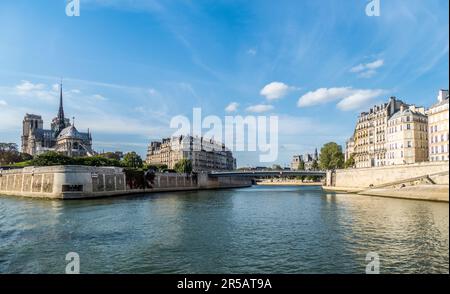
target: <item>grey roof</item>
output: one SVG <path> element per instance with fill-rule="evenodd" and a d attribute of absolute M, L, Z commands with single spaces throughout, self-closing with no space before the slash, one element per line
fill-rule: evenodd
<path fill-rule="evenodd" d="M 439 102 L 435 104 L 430 107 L 431 108 L 437 107 L 442 105 L 450 103 L 449 102 L 449 96 L 446 97 L 446 98 Z"/>
<path fill-rule="evenodd" d="M 51 130 L 39 129 L 35 129 L 32 134 L 37 138 L 42 139 L 46 137 L 47 138 L 53 138 L 53 132 Z"/>
<path fill-rule="evenodd" d="M 402 111 L 398 111 L 393 115 L 392 115 L 390 119 L 394 119 L 401 116 L 406 115 L 410 115 L 408 114 L 415 115 L 425 116 L 423 117 L 427 116 L 426 115 L 420 112 L 411 110 L 412 109 L 407 108 Z"/>
<path fill-rule="evenodd" d="M 58 139 L 67 138 L 71 138 L 85 140 L 89 140 L 89 134 L 87 133 L 80 133 L 73 125 L 63 129 L 58 136 Z"/>

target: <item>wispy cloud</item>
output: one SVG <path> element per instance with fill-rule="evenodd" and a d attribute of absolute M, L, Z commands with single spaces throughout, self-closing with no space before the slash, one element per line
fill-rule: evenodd
<path fill-rule="evenodd" d="M 257 50 L 253 48 L 249 48 L 247 51 L 247 54 L 254 56 L 257 54 Z"/>
<path fill-rule="evenodd" d="M 262 113 L 267 112 L 273 109 L 274 107 L 272 105 L 262 104 L 257 104 L 259 105 L 255 105 L 247 107 L 246 110 L 249 112 L 258 113 Z"/>
<path fill-rule="evenodd" d="M 367 104 L 371 100 L 387 92 L 381 89 L 355 89 L 351 87 L 336 87 L 334 88 L 321 88 L 314 91 L 309 92 L 300 97 L 297 103 L 297 107 L 305 107 L 328 103 L 334 101 L 339 101 L 337 105 L 338 108 L 345 111 L 351 110 L 358 109 Z"/>
<path fill-rule="evenodd" d="M 95 94 L 91 96 L 93 97 L 93 98 L 97 100 L 104 101 L 105 101 L 108 99 L 103 96 L 99 94 Z"/>
<path fill-rule="evenodd" d="M 48 101 L 51 101 L 55 99 L 57 95 L 57 91 L 52 87 L 48 88 L 45 84 L 39 83 L 33 83 L 26 80 L 22 80 L 19 84 L 15 86 L 15 94 L 24 98 L 36 99 Z"/>
<path fill-rule="evenodd" d="M 383 66 L 384 64 L 384 60 L 382 59 L 378 59 L 374 61 L 367 63 L 362 63 L 355 66 L 350 69 L 350 72 L 355 73 L 357 73 L 359 77 L 365 78 L 369 78 L 373 76 L 377 73 L 377 69 Z"/>
<path fill-rule="evenodd" d="M 236 112 L 238 109 L 239 104 L 237 102 L 233 102 L 229 104 L 225 109 L 225 111 L 229 113 Z"/>
<path fill-rule="evenodd" d="M 0 107 L 2 106 L 6 106 L 9 104 L 4 100 L 0 100 Z"/>

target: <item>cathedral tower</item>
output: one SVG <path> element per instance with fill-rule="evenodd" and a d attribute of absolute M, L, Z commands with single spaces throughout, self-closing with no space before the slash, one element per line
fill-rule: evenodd
<path fill-rule="evenodd" d="M 54 133 L 55 137 L 65 128 L 69 126 L 70 126 L 70 120 L 65 118 L 64 113 L 63 102 L 63 98 L 62 83 L 61 81 L 60 88 L 60 93 L 59 108 L 57 116 L 53 119 L 51 125 L 51 129 Z"/>

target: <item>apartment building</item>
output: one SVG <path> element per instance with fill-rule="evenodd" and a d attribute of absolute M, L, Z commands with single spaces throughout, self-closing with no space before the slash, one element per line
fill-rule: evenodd
<path fill-rule="evenodd" d="M 178 137 L 166 138 L 161 141 L 157 141 L 151 142 L 148 149 L 146 163 L 151 164 L 162 164 L 167 165 L 169 169 L 173 169 L 176 163 L 182 159 L 188 159 L 192 161 L 193 172 L 208 171 L 232 170 L 236 169 L 236 161 L 232 154 L 232 152 L 226 148 L 224 144 L 215 141 L 211 139 L 200 138 L 191 136 L 180 136 Z"/>
<path fill-rule="evenodd" d="M 408 107 L 401 105 L 400 110 L 388 119 L 387 128 L 387 135 L 386 146 L 387 150 L 386 157 L 386 165 L 397 165 L 428 161 L 428 135 L 427 137 L 428 120 L 424 108 L 412 105 Z"/>
<path fill-rule="evenodd" d="M 429 161 L 449 161 L 449 90 L 440 90 L 437 98 L 438 102 L 429 108 L 427 112 L 428 118 Z"/>

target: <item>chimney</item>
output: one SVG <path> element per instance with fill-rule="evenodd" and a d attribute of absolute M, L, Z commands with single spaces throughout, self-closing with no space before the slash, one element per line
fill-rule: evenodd
<path fill-rule="evenodd" d="M 440 103 L 441 102 L 446 99 L 447 99 L 447 98 L 449 94 L 448 90 L 444 90 L 443 89 L 439 90 L 439 91 L 437 99 Z"/>

